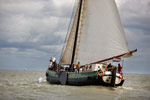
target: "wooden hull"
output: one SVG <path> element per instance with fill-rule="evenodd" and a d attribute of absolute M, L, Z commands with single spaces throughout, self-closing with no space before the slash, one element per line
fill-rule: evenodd
<path fill-rule="evenodd" d="M 105 81 L 107 77 L 110 78 L 111 76 L 112 75 L 107 75 L 109 74 L 102 76 L 98 76 L 98 72 L 97 71 L 84 73 L 81 73 L 77 74 L 79 73 L 63 72 L 56 72 L 49 70 L 46 73 L 47 81 L 52 84 L 70 85 L 76 86 L 91 85 L 101 85 L 108 86 L 112 86 L 111 82 L 107 82 Z M 115 86 L 122 86 L 124 82 L 123 78 L 119 83 L 115 84 Z M 116 78 L 118 78 L 117 75 Z"/>

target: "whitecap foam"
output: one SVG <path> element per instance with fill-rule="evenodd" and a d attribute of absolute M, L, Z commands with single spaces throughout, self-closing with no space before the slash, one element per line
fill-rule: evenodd
<path fill-rule="evenodd" d="M 46 81 L 46 77 L 40 77 L 38 80 L 39 83 L 44 82 Z"/>
<path fill-rule="evenodd" d="M 133 88 L 131 87 L 121 87 L 124 89 L 129 90 L 133 90 Z"/>

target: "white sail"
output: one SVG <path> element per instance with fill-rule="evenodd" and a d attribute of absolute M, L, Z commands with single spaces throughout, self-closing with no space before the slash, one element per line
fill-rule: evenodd
<path fill-rule="evenodd" d="M 87 64 L 105 59 L 115 56 L 125 53 L 129 52 L 129 50 L 127 44 L 127 43 L 122 25 L 117 8 L 114 0 L 83 0 L 82 7 L 82 11 L 80 20 L 80 24 L 79 28 L 78 37 L 74 62 L 75 65 L 78 61 L 82 64 L 81 65 Z M 71 62 L 72 52 L 70 52 L 67 51 L 68 47 L 69 47 L 70 51 L 72 51 L 73 48 L 71 47 L 74 43 L 73 38 L 76 36 L 72 34 L 70 34 L 70 36 L 68 40 L 69 43 L 67 45 L 64 54 L 61 60 L 61 63 L 66 64 L 70 64 Z M 76 27 L 75 23 L 74 25 L 73 23 L 73 27 Z M 74 32 L 73 28 L 71 32 L 71 33 Z M 77 20 L 76 17 L 74 22 Z M 70 44 L 72 45 L 70 46 L 67 46 Z M 65 55 L 70 55 L 69 57 Z M 67 60 L 67 62 L 65 62 L 63 61 Z M 71 37 L 71 42 L 70 40 Z"/>

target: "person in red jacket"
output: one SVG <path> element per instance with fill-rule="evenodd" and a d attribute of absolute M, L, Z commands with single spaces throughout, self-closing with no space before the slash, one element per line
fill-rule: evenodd
<path fill-rule="evenodd" d="M 122 72 L 122 67 L 119 63 L 118 66 L 118 73 Z"/>

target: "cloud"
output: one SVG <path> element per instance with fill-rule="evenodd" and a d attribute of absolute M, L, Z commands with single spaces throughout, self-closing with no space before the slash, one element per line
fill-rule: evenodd
<path fill-rule="evenodd" d="M 13 54 L 19 51 L 18 50 L 17 48 L 13 48 L 9 47 L 11 48 L 0 48 L 0 53 L 1 57 L 3 55 L 9 54 L 7 53 L 12 54 Z"/>
<path fill-rule="evenodd" d="M 55 54 L 59 51 L 61 51 L 61 50 L 63 43 L 65 37 L 72 12 L 73 6 L 75 1 L 73 0 L 20 0 L 0 0 L 0 53 L 0 66 L 5 66 L 10 68 L 13 66 L 18 66 L 17 68 L 20 66 L 24 67 L 28 65 L 25 63 L 27 63 L 33 67 L 34 66 L 40 66 L 47 65 L 47 63 L 42 63 L 46 61 L 47 58 L 49 61 L 49 57 Z M 7 60 L 9 60 L 10 64 L 7 64 Z M 36 63 L 38 62 L 42 62 L 40 63 Z M 21 63 L 16 63 L 19 62 Z"/>
<path fill-rule="evenodd" d="M 118 5 L 122 21 L 125 28 L 126 34 L 127 34 L 127 38 L 131 44 L 137 42 L 139 44 L 143 44 L 141 43 L 147 44 L 148 48 L 149 47 L 150 37 L 150 11 L 149 13 L 150 5 L 149 7 L 150 1 L 148 0 L 144 0 L 140 1 L 134 0 L 116 0 L 118 3 Z"/>
<path fill-rule="evenodd" d="M 68 1 L 62 0 L 36 0 L 36 2 L 33 0 L 23 0 L 25 1 L 14 0 L 12 3 L 11 0 L 5 1 L 6 0 L 1 0 L 0 7 L 0 18 L 1 24 L 0 22 L 1 37 L 0 39 L 4 41 L 12 43 L 13 42 L 26 42 L 24 41 L 33 42 L 44 42 L 45 39 L 53 39 L 53 34 L 57 31 L 55 30 L 59 29 L 61 33 L 61 31 L 66 31 L 67 26 L 68 25 L 64 23 L 69 23 L 70 18 L 71 14 L 71 10 L 69 10 L 73 4 L 73 1 L 67 0 Z M 55 34 L 56 38 L 57 37 L 56 35 L 58 34 Z M 66 4 L 66 6 L 63 5 Z"/>
<path fill-rule="evenodd" d="M 146 73 L 149 73 L 146 70 L 149 70 L 148 66 L 150 61 L 150 52 L 149 54 L 150 46 L 150 11 L 149 13 L 150 5 L 150 1 L 148 0 L 116 0 L 118 3 L 119 10 L 123 24 L 125 29 L 126 35 L 129 45 L 130 49 L 132 50 L 136 48 L 138 49 L 137 53 L 135 53 L 135 55 L 129 59 L 128 58 L 126 65 L 128 66 L 132 66 L 134 69 L 135 72 L 136 70 L 140 72 L 140 70 L 144 72 L 141 68 L 146 69 L 145 71 Z M 127 71 L 129 71 L 130 68 L 128 67 Z"/>
<path fill-rule="evenodd" d="M 44 56 L 48 53 L 41 51 L 40 51 L 36 49 L 27 49 L 21 50 L 18 48 L 14 48 L 10 47 L 8 48 L 0 48 L 0 55 L 3 56 L 7 56 L 11 55 L 20 56 L 33 57 L 31 56 L 38 57 Z"/>
<path fill-rule="evenodd" d="M 149 17 L 150 19 L 150 13 L 149 11 L 150 7 L 149 5 L 150 1 L 148 0 L 137 1 L 135 0 L 123 0 L 122 4 L 120 4 L 119 9 L 121 16 L 121 17 L 123 21 L 124 26 L 130 28 L 128 27 L 133 28 L 134 28 L 138 29 L 136 28 L 140 29 L 139 28 L 143 30 L 150 30 L 149 28 L 150 22 Z"/>
<path fill-rule="evenodd" d="M 31 59 L 34 58 L 38 63 L 39 61 L 38 57 L 39 58 L 43 57 L 49 59 L 50 56 L 53 56 L 59 51 L 58 59 L 62 48 L 64 39 L 66 34 L 68 25 L 70 20 L 70 17 L 72 13 L 71 11 L 72 11 L 74 1 L 68 0 L 35 0 L 25 0 L 19 1 L 21 0 L 14 0 L 13 2 L 10 0 L 1 0 L 0 3 L 0 54 L 1 66 L 5 66 L 8 59 L 12 61 L 12 65 L 14 65 L 19 61 L 26 65 L 22 60 L 27 59 L 33 60 Z M 11 65 L 10 65 L 6 67 L 10 67 Z M 40 62 L 44 62 L 45 61 L 40 61 Z"/>

